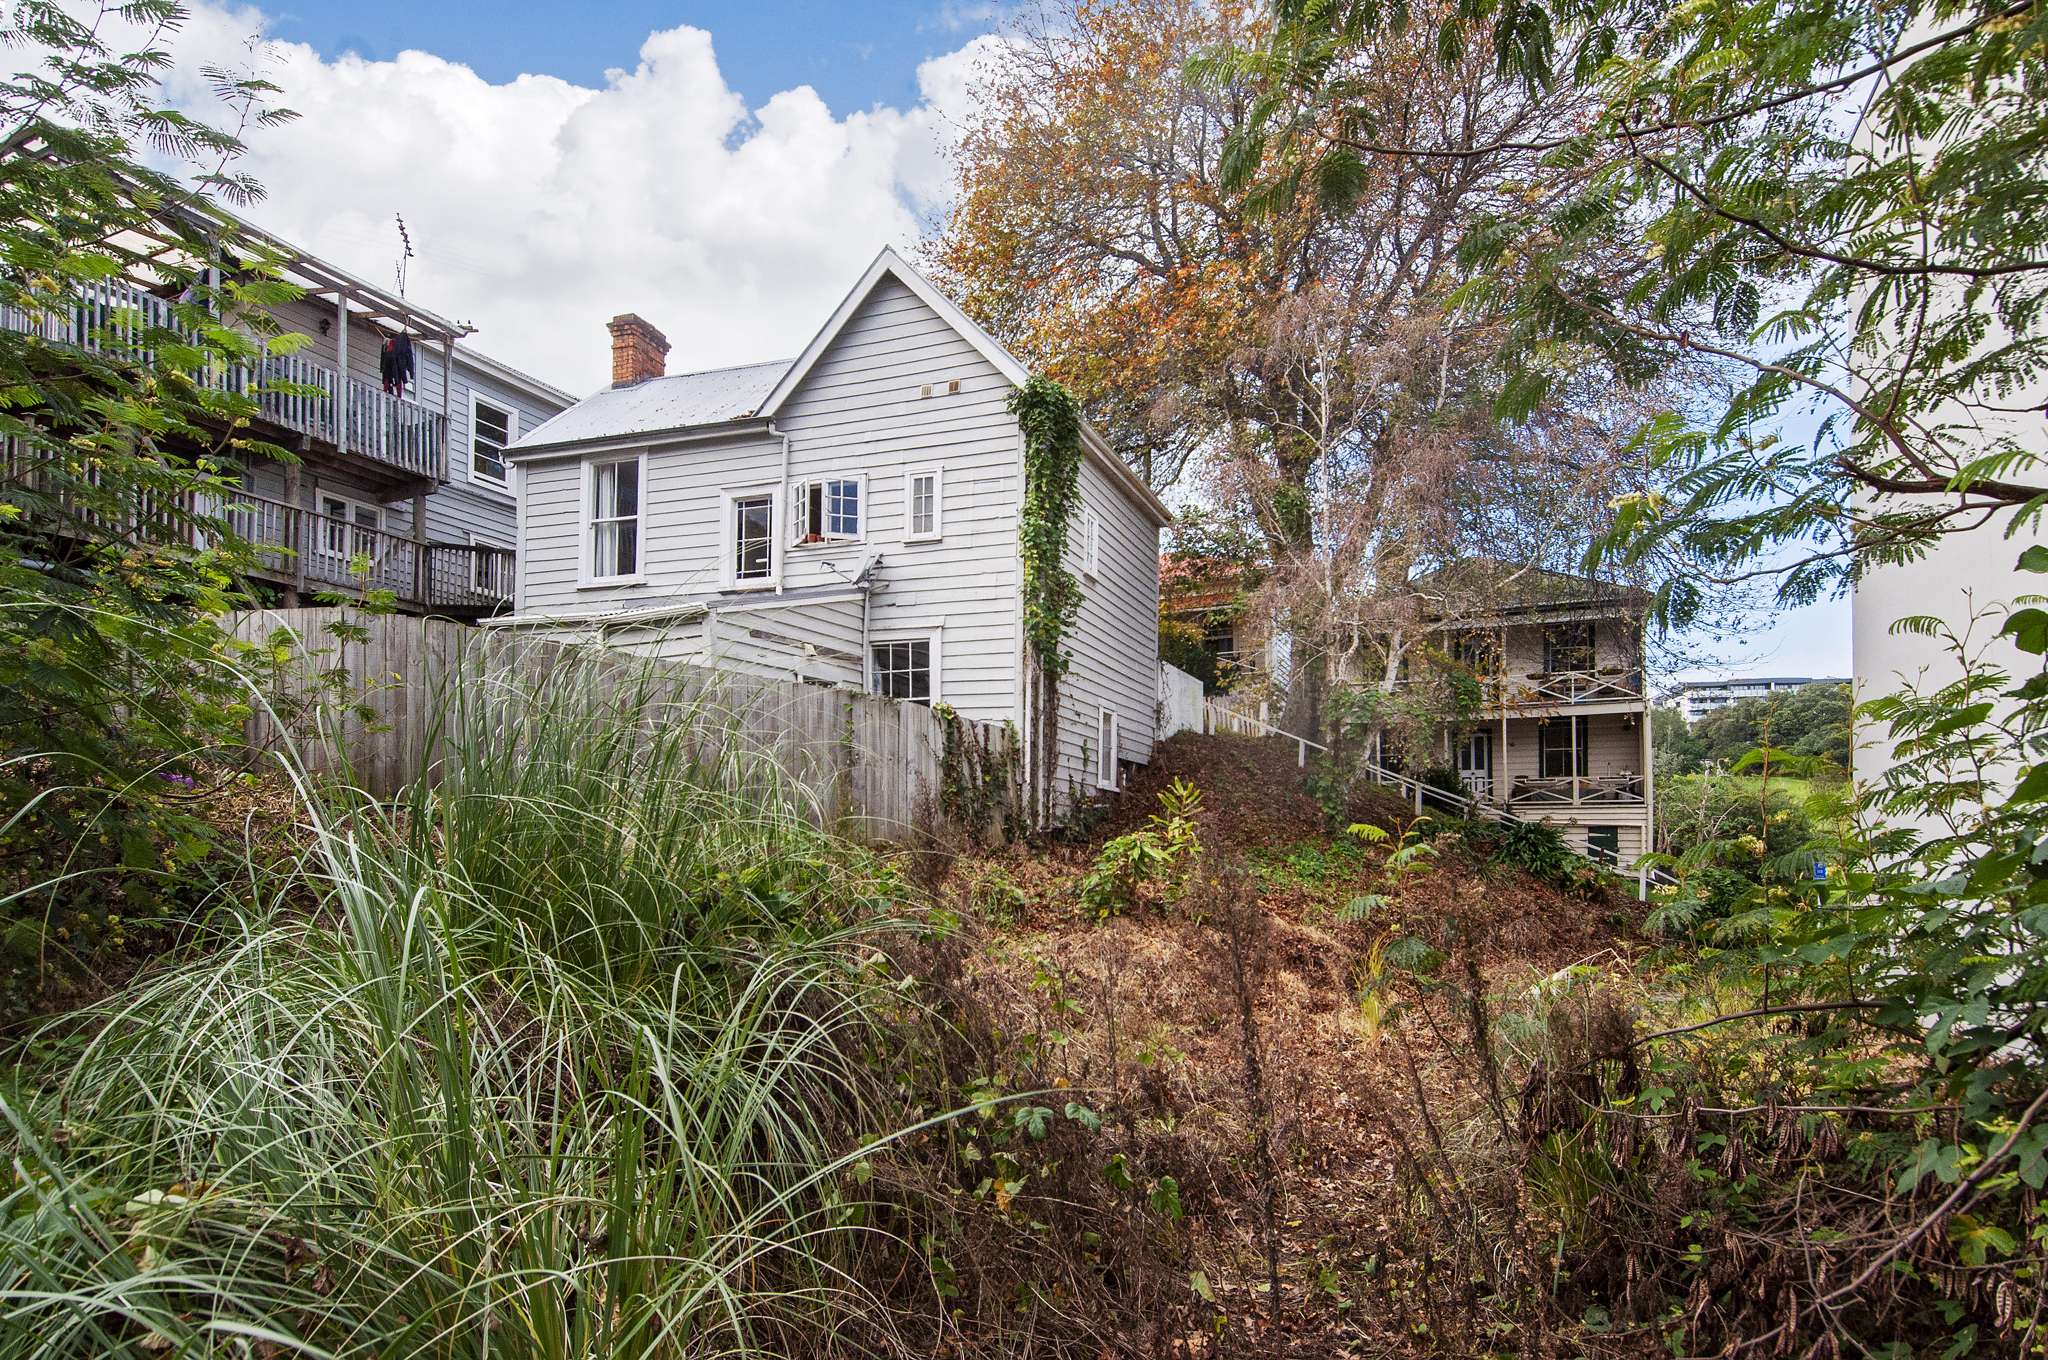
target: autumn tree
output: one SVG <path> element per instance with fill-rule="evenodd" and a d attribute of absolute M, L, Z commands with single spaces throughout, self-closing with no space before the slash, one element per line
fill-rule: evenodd
<path fill-rule="evenodd" d="M 961 152 L 958 208 L 929 253 L 971 312 L 1035 366 L 1070 387 L 1120 454 L 1158 488 L 1177 482 L 1255 523 L 1268 561 L 1257 613 L 1284 626 L 1294 645 L 1287 721 L 1298 731 L 1318 728 L 1332 651 L 1417 569 L 1479 545 L 1552 560 L 1573 554 L 1615 490 L 1619 449 L 1644 412 L 1615 405 L 1594 366 L 1570 366 L 1522 426 L 1494 420 L 1506 330 L 1468 317 L 1458 252 L 1466 222 L 1554 195 L 1512 150 L 1435 163 L 1395 158 L 1356 162 L 1347 195 L 1275 197 L 1225 162 L 1228 147 L 1243 147 L 1256 89 L 1216 54 L 1260 43 L 1267 34 L 1262 7 L 1177 0 L 1079 0 L 1021 29 L 985 76 Z M 1572 114 L 1568 100 L 1531 95 L 1480 51 L 1449 68 L 1420 36 L 1388 35 L 1355 62 L 1357 89 L 1410 135 L 1470 148 L 1539 136 Z"/>
<path fill-rule="evenodd" d="M 1590 1153 L 1582 1171 L 1620 1211 L 1582 1229 L 1590 1249 L 1549 1262 L 1532 1295 L 1623 1243 L 1629 1271 L 1593 1293 L 1603 1313 L 1665 1319 L 1664 1344 L 1684 1354 L 2032 1354 L 2042 1349 L 2040 1191 L 2048 1180 L 2048 906 L 2047 843 L 2048 546 L 2038 541 L 2048 487 L 2042 404 L 2048 378 L 2048 9 L 2037 0 L 1707 0 L 1664 6 L 1616 0 L 1498 0 L 1432 16 L 1370 0 L 1279 0 L 1271 40 L 1232 68 L 1260 89 L 1229 163 L 1285 205 L 1350 200 L 1358 166 L 1389 158 L 1450 165 L 1504 150 L 1532 156 L 1567 192 L 1469 224 L 1460 262 L 1474 270 L 1473 304 L 1513 330 L 1506 413 L 1545 398 L 1559 347 L 1592 348 L 1630 378 L 1682 357 L 1708 355 L 1728 380 L 1722 400 L 1655 422 L 1642 442 L 1664 485 L 1625 504 L 1599 557 L 1628 563 L 1662 543 L 1687 543 L 1706 569 L 1657 577 L 1666 616 L 1681 622 L 1733 581 L 1768 580 L 1786 604 L 1802 603 L 1921 554 L 1945 534 L 2010 535 L 2017 573 L 1994 653 L 1967 623 L 1963 581 L 1942 613 L 1898 620 L 1940 652 L 1938 663 L 1857 711 L 1892 757 L 1845 802 L 1820 794 L 1808 835 L 1784 844 L 1791 817 L 1769 775 L 1820 773 L 1843 752 L 1844 693 L 1816 693 L 1808 752 L 1787 751 L 1775 725 L 1735 764 L 1755 818 L 1729 825 L 1703 797 L 1690 851 L 1665 862 L 1682 880 L 1651 922 L 1712 946 L 1612 989 L 1645 1000 L 1641 1029 L 1554 1071 L 1560 1090 L 1596 1090 L 1613 1055 L 1658 1073 L 1660 1118 L 1687 1130 L 1710 1107 L 1728 1194 L 1709 1212 L 1665 1198 L 1666 1173 L 1606 1132 L 1642 1118 L 1641 1090 L 1569 1099 L 1575 1113 L 1541 1132 Z M 1448 70 L 1480 44 L 1529 89 L 1590 100 L 1581 124 L 1550 134 L 1458 148 L 1417 138 L 1384 117 L 1353 74 L 1391 34 L 1414 35 L 1418 18 Z M 1783 1136 L 1787 1110 L 1828 1118 L 1825 1140 L 1800 1152 Z M 1713 1242 L 1707 1220 L 1742 1228 Z M 1666 986 L 1686 999 L 1657 1013 Z"/>

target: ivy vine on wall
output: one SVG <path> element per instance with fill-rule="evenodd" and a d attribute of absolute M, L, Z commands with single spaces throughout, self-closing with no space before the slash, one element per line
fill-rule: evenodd
<path fill-rule="evenodd" d="M 1083 423 L 1078 402 L 1060 383 L 1035 376 L 1010 397 L 1009 410 L 1019 421 L 1024 440 L 1025 476 L 1019 534 L 1023 582 L 1023 625 L 1034 681 L 1029 718 L 1037 766 L 1036 799 L 1041 820 L 1050 816 L 1049 801 L 1057 759 L 1058 684 L 1069 663 L 1063 642 L 1079 608 L 1080 584 L 1065 562 L 1071 520 L 1078 507 Z"/>

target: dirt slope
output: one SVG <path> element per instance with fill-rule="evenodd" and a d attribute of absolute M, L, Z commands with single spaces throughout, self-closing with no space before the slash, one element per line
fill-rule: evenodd
<path fill-rule="evenodd" d="M 962 982 L 1013 1036 L 1032 1036 L 1030 1076 L 1079 1089 L 1159 1165 L 1173 1165 L 1185 1212 L 1172 1276 L 1158 1286 L 1173 1323 L 1148 1338 L 1126 1337 L 1106 1353 L 1366 1355 L 1455 1353 L 1401 1299 L 1402 1245 L 1391 1229 L 1405 1193 L 1395 1173 L 1422 1094 L 1458 1119 L 1476 1118 L 1474 1054 L 1445 1010 L 1385 961 L 1388 945 L 1410 939 L 1443 950 L 1495 992 L 1627 945 L 1635 904 L 1560 894 L 1516 872 L 1474 862 L 1455 838 L 1441 837 L 1418 872 L 1390 884 L 1385 862 L 1409 821 L 1400 803 L 1368 798 L 1345 814 L 1389 829 L 1385 845 L 1329 832 L 1285 742 L 1184 735 L 1167 743 L 1088 843 L 1028 855 L 1019 852 L 964 862 L 954 879 L 972 940 Z M 1177 891 L 1150 889 L 1136 909 L 1100 922 L 1078 905 L 1075 886 L 1102 842 L 1146 823 L 1161 790 L 1178 777 L 1202 790 L 1200 877 Z M 1270 1299 L 1263 1219 L 1269 1191 L 1275 1198 L 1280 1299 Z M 1499 1337 L 1497 1354 L 1540 1353 L 1535 1338 Z M 1269 1128 L 1276 1172 L 1263 1169 L 1260 1128 Z"/>

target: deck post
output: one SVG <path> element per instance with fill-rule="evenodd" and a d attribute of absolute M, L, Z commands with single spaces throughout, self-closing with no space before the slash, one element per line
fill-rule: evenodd
<path fill-rule="evenodd" d="M 1495 770 L 1490 771 L 1491 793 L 1503 808 L 1509 807 L 1511 799 L 1511 783 L 1507 774 L 1506 753 L 1508 745 L 1509 723 L 1505 706 L 1505 690 L 1503 684 L 1503 705 L 1500 723 L 1500 748 L 1494 755 Z"/>
<path fill-rule="evenodd" d="M 1573 805 L 1579 804 L 1582 799 L 1581 768 L 1581 755 L 1578 739 L 1579 729 L 1577 716 L 1568 714 L 1565 719 L 1568 726 L 1568 733 L 1570 745 L 1571 792 Z"/>
<path fill-rule="evenodd" d="M 450 445 L 453 336 L 444 336 L 442 346 L 443 370 L 442 416 L 438 455 L 438 475 L 443 482 L 449 478 L 451 464 Z"/>
<path fill-rule="evenodd" d="M 345 297 L 336 294 L 336 332 L 337 374 L 334 394 L 335 442 L 337 449 L 345 451 L 348 447 L 349 429 L 349 356 L 348 352 L 349 316 Z"/>
<path fill-rule="evenodd" d="M 425 529 L 425 496 L 417 492 L 412 499 L 412 516 L 411 535 L 414 546 L 414 587 L 415 597 L 423 609 L 427 607 L 429 590 Z"/>
<path fill-rule="evenodd" d="M 299 607 L 305 579 L 305 553 L 298 529 L 300 522 L 302 468 L 297 461 L 286 465 L 284 473 L 286 509 L 278 531 L 291 553 L 292 584 L 287 593 L 286 606 L 292 608 Z"/>

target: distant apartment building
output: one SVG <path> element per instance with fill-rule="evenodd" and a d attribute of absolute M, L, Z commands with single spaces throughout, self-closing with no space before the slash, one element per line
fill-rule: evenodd
<path fill-rule="evenodd" d="M 1850 684 L 1848 677 L 1769 676 L 1678 682 L 1666 692 L 1667 700 L 1675 703 L 1688 723 L 1742 700 L 1767 697 L 1774 694 L 1798 690 L 1810 685 Z"/>

